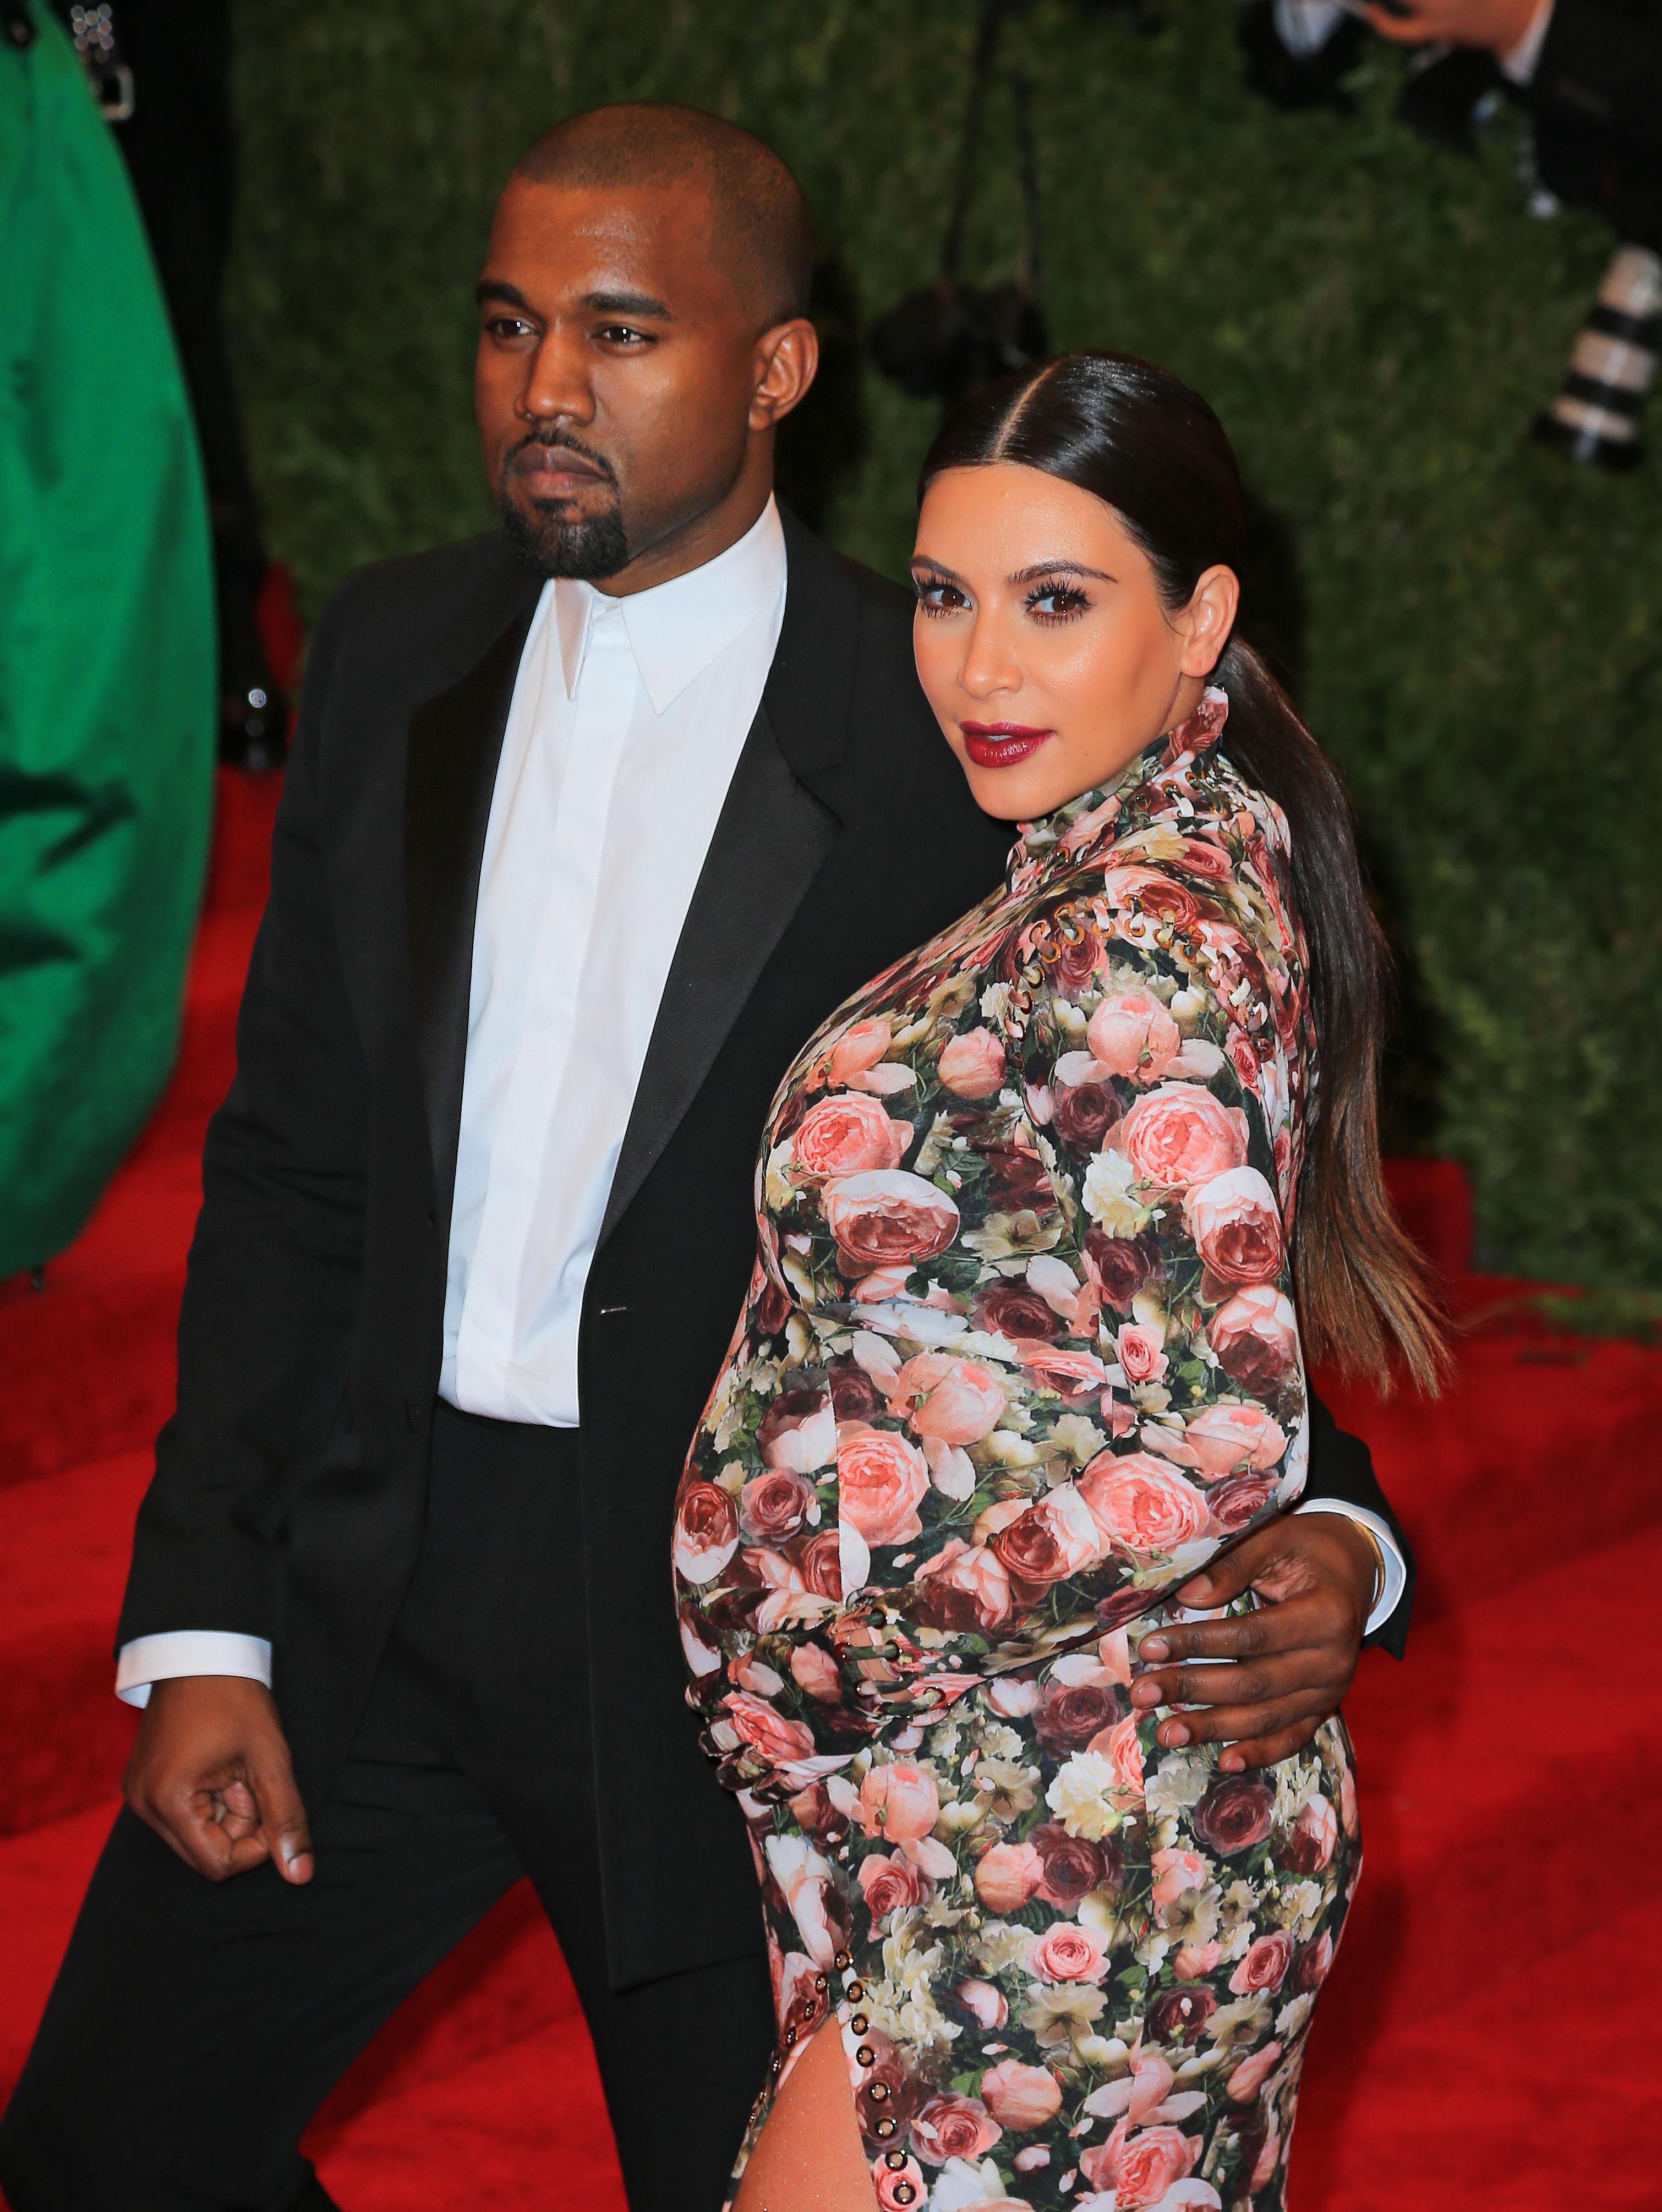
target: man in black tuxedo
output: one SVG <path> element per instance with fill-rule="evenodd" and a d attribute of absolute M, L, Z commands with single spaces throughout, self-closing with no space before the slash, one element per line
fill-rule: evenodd
<path fill-rule="evenodd" d="M 319 624 L 239 1030 L 238 1076 L 212 1127 L 181 1323 L 180 1397 L 141 1515 L 120 1632 L 119 1683 L 146 1707 L 126 1793 L 0 2142 L 0 2176 L 15 2212 L 284 2212 L 330 2201 L 297 2147 L 308 2115 L 399 1999 L 523 1872 L 536 1882 L 583 1997 L 635 2207 L 715 2208 L 772 2043 L 771 2010 L 750 1854 L 687 1715 L 667 1559 L 676 1478 L 752 1271 L 753 1156 L 773 1087 L 805 1036 L 847 993 L 976 900 L 999 871 L 1008 832 L 977 813 L 914 683 L 905 599 L 816 544 L 770 498 L 773 430 L 813 377 L 806 210 L 783 165 L 746 133 L 689 110 L 636 106 L 574 118 L 531 151 L 502 199 L 481 289 L 478 418 L 508 531 L 354 577 Z M 1251 1662 L 1218 1669 L 1192 1727 L 1278 1757 L 1338 1703 L 1372 1606 L 1396 1650 L 1407 1625 L 1404 1553 L 1361 1446 L 1318 1418 L 1310 1485 L 1330 1506 L 1254 1540 L 1215 1579 L 1275 1585 Z"/>

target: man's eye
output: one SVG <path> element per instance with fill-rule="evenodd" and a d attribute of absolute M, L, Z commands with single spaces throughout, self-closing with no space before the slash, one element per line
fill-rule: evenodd
<path fill-rule="evenodd" d="M 595 332 L 596 338 L 606 343 L 633 349 L 649 343 L 648 334 L 627 325 L 606 325 Z"/>
<path fill-rule="evenodd" d="M 531 325 L 518 318 L 509 317 L 496 317 L 488 320 L 484 326 L 488 335 L 502 342 L 511 342 L 533 334 Z"/>

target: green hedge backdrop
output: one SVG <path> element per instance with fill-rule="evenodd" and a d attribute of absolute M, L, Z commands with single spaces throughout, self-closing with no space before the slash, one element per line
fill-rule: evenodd
<path fill-rule="evenodd" d="M 1046 300 L 1055 343 L 1112 343 L 1175 368 L 1213 399 L 1296 559 L 1303 703 L 1350 781 L 1406 968 L 1409 1010 L 1394 1080 L 1397 1141 L 1456 1153 L 1473 1171 L 1486 1260 L 1547 1279 L 1636 1288 L 1662 1282 L 1662 1044 L 1657 843 L 1662 827 L 1662 485 L 1655 462 L 1626 481 L 1572 471 L 1524 434 L 1555 387 L 1611 242 L 1591 218 L 1531 219 L 1518 125 L 1499 117 L 1475 161 L 1433 151 L 1392 118 L 1400 59 L 1378 47 L 1360 77 L 1355 118 L 1276 114 L 1239 86 L 1232 0 L 1172 0 L 1165 28 L 1144 35 L 1111 10 L 1038 0 L 1011 40 L 1033 76 L 1045 223 Z M 619 96 L 671 96 L 710 106 L 763 133 L 793 162 L 869 317 L 935 271 L 977 10 L 941 0 L 405 0 L 397 9 L 345 9 L 327 0 L 265 0 L 238 9 L 239 93 L 245 163 L 231 321 L 273 550 L 295 565 L 307 612 L 358 562 L 490 526 L 471 422 L 472 285 L 499 185 L 524 143 L 564 112 Z M 844 549 L 893 574 L 909 549 L 913 472 L 936 416 L 867 374 L 865 456 L 825 520 Z M 1017 163 L 1007 102 L 995 101 L 971 231 L 975 274 L 1014 274 L 1020 229 Z"/>

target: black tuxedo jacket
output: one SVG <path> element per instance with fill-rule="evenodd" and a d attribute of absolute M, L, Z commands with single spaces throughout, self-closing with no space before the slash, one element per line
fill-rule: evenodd
<path fill-rule="evenodd" d="M 1602 207 L 1622 234 L 1641 243 L 1662 247 L 1662 10 L 1654 0 L 1556 0 L 1536 72 L 1525 96 L 1534 115 L 1537 162 L 1543 183 L 1562 199 Z"/>
<path fill-rule="evenodd" d="M 239 1017 L 237 1077 L 210 1129 L 181 1320 L 179 1399 L 140 1516 L 119 1638 L 183 1628 L 236 1631 L 271 1639 L 275 1688 L 303 1793 L 315 1800 L 339 1769 L 419 1547 L 436 1385 L 480 858 L 504 722 L 539 585 L 494 537 L 363 571 L 342 589 L 319 624 L 273 844 L 271 889 Z M 978 812 L 916 685 L 906 596 L 831 554 L 787 517 L 788 585 L 782 637 L 673 959 L 587 1287 L 580 1338 L 581 1557 L 591 1626 L 591 1677 L 609 1953 L 618 1988 L 761 1948 L 754 1877 L 737 1816 L 708 1766 L 689 1711 L 667 1563 L 673 1495 L 685 1450 L 729 1340 L 753 1264 L 753 1160 L 773 1089 L 809 1032 L 852 990 L 975 902 L 997 876 L 1011 833 Z M 1385 1510 L 1364 1447 L 1320 1421 L 1311 1487 Z"/>

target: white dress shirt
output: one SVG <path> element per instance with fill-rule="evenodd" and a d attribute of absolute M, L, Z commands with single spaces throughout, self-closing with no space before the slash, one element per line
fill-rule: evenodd
<path fill-rule="evenodd" d="M 585 1284 L 664 986 L 728 787 L 761 699 L 782 622 L 787 570 L 783 532 L 771 501 L 751 532 L 714 561 L 664 585 L 616 599 L 564 578 L 545 585 L 532 620 L 508 714 L 484 845 L 476 921 L 456 1178 L 450 1229 L 440 1395 L 461 1409 L 507 1420 L 568 1427 L 578 1423 L 577 1344 Z M 122 1649 L 117 1693 L 142 1705 L 154 1680 L 210 1672 L 271 1681 L 271 1646 L 265 1639 L 208 1631 L 147 1636 Z M 1388 1561 L 1396 1559 L 1388 1528 L 1358 1511 L 1379 1536 Z"/>

